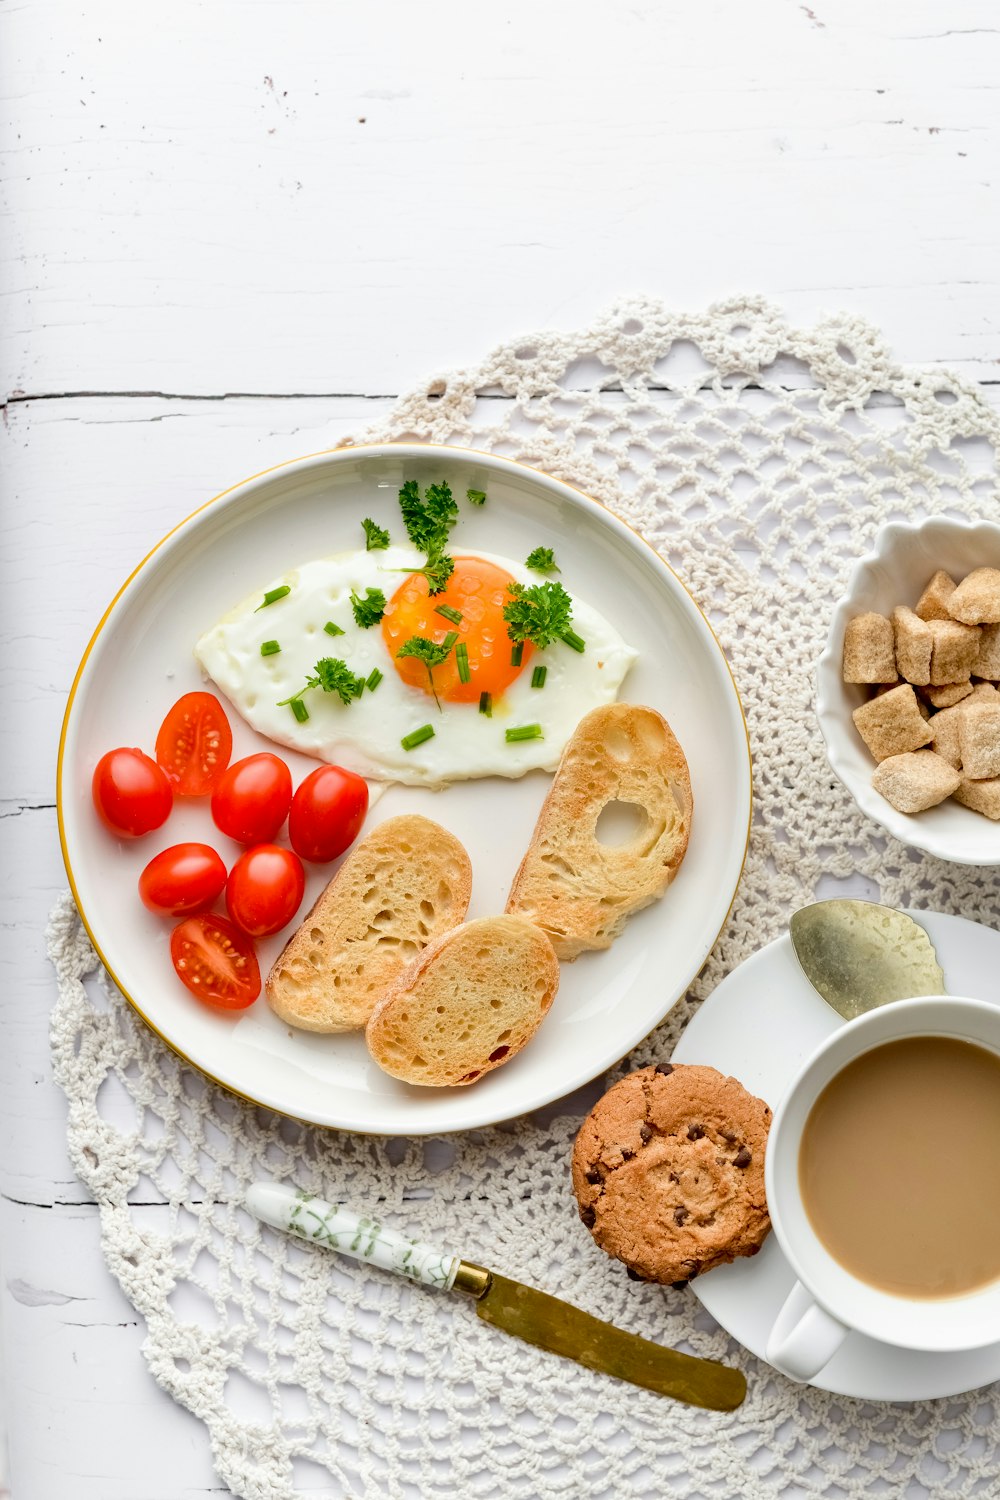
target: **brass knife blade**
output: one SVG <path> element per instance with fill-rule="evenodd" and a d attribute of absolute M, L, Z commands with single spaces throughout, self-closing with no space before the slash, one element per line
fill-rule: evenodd
<path fill-rule="evenodd" d="M 686 1355 L 615 1327 L 551 1295 L 493 1272 L 484 1273 L 489 1278 L 486 1290 L 477 1296 L 476 1307 L 480 1319 L 533 1345 L 573 1360 L 588 1368 L 698 1407 L 731 1412 L 745 1400 L 746 1380 L 741 1371 L 718 1362 Z M 469 1262 L 463 1262 L 463 1269 L 473 1270 Z M 461 1272 L 455 1286 L 462 1288 Z"/>

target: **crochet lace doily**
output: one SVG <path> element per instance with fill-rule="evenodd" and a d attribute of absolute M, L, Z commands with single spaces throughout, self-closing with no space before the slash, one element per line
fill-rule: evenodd
<path fill-rule="evenodd" d="M 57 1077 L 69 1100 L 69 1147 L 75 1167 L 99 1204 L 108 1267 L 146 1323 L 144 1354 L 155 1381 L 205 1423 L 218 1473 L 236 1496 L 288 1500 L 304 1491 L 395 1500 L 532 1500 L 545 1494 L 601 1500 L 802 1495 L 822 1497 L 994 1493 L 1000 1488 L 1000 1402 L 995 1388 L 947 1401 L 884 1407 L 794 1386 L 749 1355 L 713 1323 L 691 1292 L 637 1284 L 595 1247 L 575 1213 L 567 1169 L 578 1116 L 552 1111 L 498 1128 L 427 1142 L 373 1139 L 306 1127 L 240 1103 L 177 1059 L 146 1029 L 101 972 L 68 896 L 53 915 L 49 937 L 60 989 L 51 1029 Z M 792 908 L 853 883 L 893 904 L 932 907 L 997 924 L 996 874 L 937 861 L 899 845 L 866 819 L 828 768 L 813 714 L 813 667 L 850 567 L 888 518 L 995 513 L 998 422 L 973 388 L 948 374 L 899 367 L 871 326 L 848 316 L 793 330 L 767 302 L 750 297 L 679 315 L 650 300 L 629 301 L 581 332 L 536 334 L 502 346 L 474 368 L 446 373 L 400 399 L 389 419 L 354 440 L 418 439 L 494 450 L 571 481 L 629 519 L 684 578 L 715 626 L 743 696 L 754 751 L 756 812 L 749 858 L 728 925 L 695 987 L 622 1067 L 666 1057 L 692 1011 L 724 975 L 783 929 Z M 732 1416 L 693 1411 L 543 1354 L 480 1323 L 471 1306 L 297 1243 L 260 1225 L 238 1206 L 247 1183 L 259 1176 L 291 1179 L 330 1198 L 378 1210 L 388 1221 L 574 1301 L 630 1330 L 743 1366 L 750 1382 L 747 1403 Z M 118 1126 L 128 1105 L 135 1128 Z"/>

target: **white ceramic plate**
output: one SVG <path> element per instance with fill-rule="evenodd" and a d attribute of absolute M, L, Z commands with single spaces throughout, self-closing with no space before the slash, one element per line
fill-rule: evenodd
<path fill-rule="evenodd" d="M 315 455 L 265 472 L 210 502 L 159 544 L 124 586 L 94 634 L 70 697 L 60 755 L 58 798 L 63 849 L 77 901 L 95 945 L 123 992 L 154 1029 L 192 1064 L 252 1101 L 316 1123 L 381 1134 L 418 1134 L 471 1128 L 515 1116 L 561 1097 L 611 1065 L 655 1026 L 699 971 L 725 921 L 743 866 L 750 821 L 751 771 L 744 719 L 732 677 L 709 626 L 676 576 L 638 536 L 600 505 L 563 484 L 506 460 L 456 449 L 396 444 Z M 353 548 L 362 541 L 361 516 L 400 532 L 397 490 L 405 478 L 448 481 L 459 497 L 470 487 L 488 491 L 482 510 L 462 504 L 455 544 L 522 558 L 538 543 L 554 546 L 566 587 L 594 603 L 641 652 L 621 696 L 657 707 L 671 722 L 691 765 L 695 810 L 690 851 L 665 899 L 634 918 L 613 948 L 563 967 L 561 990 L 543 1027 L 525 1052 L 472 1087 L 450 1090 L 414 1089 L 383 1074 L 370 1059 L 361 1034 L 323 1036 L 291 1030 L 274 1017 L 263 999 L 233 1018 L 199 1006 L 173 975 L 168 949 L 170 925 L 144 910 L 135 892 L 138 873 L 155 852 L 185 838 L 213 842 L 230 864 L 239 850 L 216 832 L 205 803 L 178 803 L 164 828 L 135 843 L 117 843 L 101 825 L 91 805 L 90 782 L 97 759 L 116 744 L 152 748 L 159 722 L 180 693 L 204 686 L 191 649 L 202 631 L 235 603 L 283 570 L 310 558 Z M 390 786 L 369 815 L 369 826 L 404 811 L 419 811 L 450 828 L 468 848 L 475 872 L 470 916 L 500 912 L 549 783 L 550 776 L 538 771 L 518 781 L 494 778 L 457 784 L 441 792 Z M 232 713 L 234 759 L 271 746 Z M 310 867 L 303 913 L 336 867 Z M 316 763 L 281 749 L 297 783 Z M 265 973 L 288 933 L 258 945 Z"/>
<path fill-rule="evenodd" d="M 804 979 L 786 935 L 755 954 L 720 984 L 689 1023 L 672 1057 L 678 1062 L 707 1064 L 733 1076 L 775 1108 L 798 1067 L 843 1022 Z M 852 1332 L 826 1368 L 810 1383 L 821 1389 L 857 1398 L 899 1402 L 945 1397 L 976 1388 L 1000 1378 L 1000 1344 L 952 1355 L 900 1349 Z M 758 1256 L 720 1267 L 690 1285 L 715 1320 L 762 1360 L 770 1329 L 796 1278 L 772 1233 Z M 912 911 L 931 938 L 943 969 L 948 992 L 997 1003 L 996 975 L 1000 964 L 1000 933 L 964 919 L 942 914 Z"/>
<path fill-rule="evenodd" d="M 978 566 L 1000 567 L 1000 525 L 936 517 L 919 523 L 889 523 L 878 532 L 872 552 L 859 560 L 850 578 L 847 591 L 836 607 L 826 648 L 817 666 L 817 718 L 826 744 L 829 763 L 864 812 L 900 841 L 944 859 L 970 865 L 1000 865 L 1000 825 L 950 799 L 916 815 L 899 813 L 870 784 L 875 763 L 852 721 L 851 712 L 868 699 L 867 688 L 842 682 L 843 641 L 848 620 L 868 611 L 889 615 L 897 605 L 915 605 L 933 573 L 942 568 L 958 580 Z"/>

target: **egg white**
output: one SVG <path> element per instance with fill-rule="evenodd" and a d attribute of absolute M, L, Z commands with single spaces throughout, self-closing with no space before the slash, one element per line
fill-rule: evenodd
<path fill-rule="evenodd" d="M 379 587 L 389 599 L 402 581 L 402 569 L 423 567 L 425 559 L 414 548 L 395 546 L 379 552 L 358 551 L 310 561 L 266 584 L 200 637 L 194 652 L 203 669 L 253 728 L 275 742 L 374 779 L 429 786 L 492 775 L 516 778 L 535 768 L 553 770 L 578 721 L 593 707 L 613 701 L 637 653 L 598 611 L 573 594 L 573 626 L 587 644 L 582 654 L 558 641 L 540 652 L 494 705 L 491 719 L 480 713 L 477 704 L 441 701 L 440 712 L 430 694 L 401 681 L 377 625 L 365 630 L 355 624 L 349 594 Z M 379 686 L 346 706 L 334 695 L 315 688 L 304 696 L 310 718 L 299 724 L 290 707 L 277 705 L 300 689 L 320 657 L 341 657 L 354 674 L 366 677 L 377 667 L 384 675 Z M 509 558 L 476 550 L 474 555 L 503 568 L 522 583 L 539 583 L 539 577 Z M 507 743 L 506 728 L 541 723 L 544 739 Z M 429 723 L 435 736 L 408 752 L 400 740 Z M 548 670 L 543 688 L 531 688 L 532 667 L 542 663 Z M 286 584 L 291 592 L 261 609 L 264 594 Z M 431 599 L 424 635 L 447 623 L 434 613 Z M 261 644 L 277 639 L 279 654 L 261 656 Z M 332 619 L 345 633 L 331 638 L 322 627 Z"/>

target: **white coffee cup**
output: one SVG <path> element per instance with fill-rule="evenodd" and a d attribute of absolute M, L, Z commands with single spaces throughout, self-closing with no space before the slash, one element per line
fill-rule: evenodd
<path fill-rule="evenodd" d="M 1000 1005 L 944 995 L 896 1001 L 842 1026 L 807 1059 L 775 1112 L 768 1140 L 765 1167 L 766 1194 L 774 1232 L 798 1280 L 779 1313 L 768 1340 L 766 1360 L 794 1380 L 807 1381 L 820 1372 L 852 1330 L 893 1345 L 928 1351 L 964 1351 L 1000 1342 L 1000 1279 L 959 1297 L 917 1299 L 884 1292 L 854 1276 L 832 1257 L 812 1228 L 799 1189 L 799 1150 L 803 1130 L 817 1096 L 848 1063 L 875 1047 L 906 1037 L 939 1036 L 967 1041 L 1000 1055 Z M 937 1212 L 946 1212 L 946 1204 L 937 1204 Z"/>

